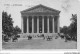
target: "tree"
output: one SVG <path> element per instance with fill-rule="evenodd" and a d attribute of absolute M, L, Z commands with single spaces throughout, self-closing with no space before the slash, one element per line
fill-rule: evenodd
<path fill-rule="evenodd" d="M 16 35 L 20 33 L 21 33 L 21 29 L 17 26 L 15 28 L 14 26 L 14 30 L 13 34 Z"/>
<path fill-rule="evenodd" d="M 2 15 L 2 29 L 4 34 L 6 34 L 6 36 L 11 37 L 13 32 L 13 23 L 10 13 L 8 16 L 7 12 L 4 12 L 3 10 Z"/>
<path fill-rule="evenodd" d="M 66 34 L 68 33 L 68 27 L 67 26 L 63 26 L 63 28 L 61 28 L 60 32 Z"/>
<path fill-rule="evenodd" d="M 69 25 L 71 26 L 66 27 L 68 26 L 64 26 L 63 28 L 61 28 L 60 32 L 66 34 L 70 35 L 71 39 L 78 41 L 77 40 L 77 14 L 75 14 L 73 15 L 72 13 L 72 18 L 70 20 L 73 22 Z"/>
<path fill-rule="evenodd" d="M 70 25 L 72 33 L 78 34 L 77 33 L 77 14 L 75 14 L 73 15 L 72 13 L 72 18 L 71 19 L 72 23 Z"/>
<path fill-rule="evenodd" d="M 77 40 L 77 14 L 75 14 L 73 15 L 72 13 L 72 18 L 70 19 L 72 22 L 69 27 L 70 29 L 69 28 L 70 32 L 70 36 L 71 35 L 73 39 Z"/>

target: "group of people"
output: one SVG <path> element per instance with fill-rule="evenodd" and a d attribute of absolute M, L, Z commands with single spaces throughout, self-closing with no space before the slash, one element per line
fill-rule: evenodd
<path fill-rule="evenodd" d="M 53 36 L 52 35 L 48 35 L 40 34 L 39 36 L 39 34 L 35 36 L 29 35 L 27 35 L 28 40 L 30 40 L 34 37 L 43 38 L 43 40 L 45 40 L 49 41 L 53 39 Z M 71 40 L 71 36 L 67 35 L 69 34 L 57 33 L 57 37 L 56 35 L 55 38 L 56 40 L 59 36 L 61 39 L 65 39 L 65 42 L 67 42 L 67 40 Z M 12 36 L 12 41 L 13 43 L 16 39 L 17 41 L 17 38 L 21 36 L 18 35 L 16 36 Z M 9 40 L 6 39 L 9 39 L 5 36 L 7 38 L 3 38 L 7 41 Z"/>
<path fill-rule="evenodd" d="M 45 40 L 49 41 L 53 39 L 53 36 L 52 35 L 48 35 L 40 34 L 39 36 L 39 34 L 35 36 L 29 35 L 27 35 L 28 40 L 30 40 L 34 37 L 43 38 L 43 40 Z M 66 41 L 71 39 L 71 38 L 68 34 L 58 33 L 57 34 L 55 37 L 56 40 L 59 36 L 61 39 L 65 39 L 65 42 L 68 42 Z M 18 38 L 13 38 L 13 41 L 16 39 Z"/>
<path fill-rule="evenodd" d="M 30 40 L 34 37 L 43 38 L 43 40 L 48 40 L 46 41 L 52 40 L 53 36 L 49 36 L 49 35 L 46 36 L 43 34 L 34 36 L 29 35 L 27 36 L 28 40 Z"/>
<path fill-rule="evenodd" d="M 60 39 L 65 39 L 65 43 L 66 42 L 69 40 L 71 40 L 71 36 L 67 35 L 69 34 L 58 33 L 58 36 L 62 38 Z"/>

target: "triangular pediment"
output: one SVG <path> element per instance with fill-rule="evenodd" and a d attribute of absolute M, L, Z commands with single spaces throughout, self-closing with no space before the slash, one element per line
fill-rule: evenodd
<path fill-rule="evenodd" d="M 52 12 L 52 11 L 43 7 L 39 7 L 28 11 L 29 12 Z"/>
<path fill-rule="evenodd" d="M 53 9 L 42 5 L 38 5 L 36 6 L 23 11 L 21 12 L 28 12 L 26 13 L 31 12 L 29 13 L 34 12 L 60 12 L 60 11 Z"/>

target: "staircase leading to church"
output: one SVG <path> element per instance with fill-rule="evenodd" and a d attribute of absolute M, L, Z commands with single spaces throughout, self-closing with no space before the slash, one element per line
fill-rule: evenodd
<path fill-rule="evenodd" d="M 24 34 L 20 34 L 20 38 L 27 38 L 28 35 L 29 37 L 29 35 L 33 37 L 38 37 L 42 35 L 47 36 L 51 36 L 55 37 L 59 35 L 56 33 L 22 33 Z"/>

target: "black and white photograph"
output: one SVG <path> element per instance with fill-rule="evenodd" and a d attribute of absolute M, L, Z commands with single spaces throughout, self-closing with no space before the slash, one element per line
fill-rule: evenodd
<path fill-rule="evenodd" d="M 2 15 L 2 50 L 8 50 L 15 49 L 19 50 L 26 49 L 24 50 L 32 49 L 30 50 L 37 49 L 77 49 L 77 17 L 80 11 L 80 1 L 78 0 L 2 0 L 0 3 L 1 3 L 1 7 L 2 7 L 1 11 Z"/>

